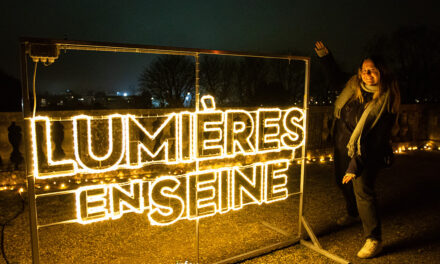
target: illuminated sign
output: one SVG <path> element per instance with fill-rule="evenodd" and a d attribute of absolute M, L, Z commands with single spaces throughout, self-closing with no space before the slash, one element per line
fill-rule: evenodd
<path fill-rule="evenodd" d="M 287 171 L 297 149 L 304 145 L 305 131 L 303 124 L 304 114 L 302 109 L 294 107 L 284 110 L 277 108 L 261 108 L 255 111 L 239 109 L 216 110 L 214 98 L 210 96 L 203 96 L 202 111 L 171 113 L 160 116 L 147 116 L 127 114 L 118 114 L 103 116 L 80 115 L 62 120 L 73 131 L 67 141 L 73 150 L 71 155 L 61 160 L 56 160 L 52 154 L 52 123 L 60 120 L 45 116 L 38 116 L 31 119 L 33 162 L 33 176 L 38 180 L 94 174 L 109 173 L 116 170 L 125 173 L 134 171 L 146 180 L 132 180 L 128 182 L 85 186 L 75 190 L 77 222 L 85 224 L 110 219 L 116 219 L 129 212 L 141 213 L 146 212 L 150 223 L 154 225 L 168 225 L 183 219 L 191 220 L 239 209 L 248 204 L 270 203 L 288 198 L 287 184 L 288 180 Z M 183 164 L 190 168 L 178 175 L 165 172 L 156 168 L 169 169 Z M 48 159 L 38 161 L 38 154 L 39 148 L 43 148 Z"/>

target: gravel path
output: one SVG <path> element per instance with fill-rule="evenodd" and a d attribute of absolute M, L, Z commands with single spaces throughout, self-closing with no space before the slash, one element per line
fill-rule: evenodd
<path fill-rule="evenodd" d="M 361 260 L 356 257 L 356 253 L 363 243 L 361 224 L 356 224 L 346 228 L 338 228 L 334 223 L 335 219 L 344 213 L 344 206 L 342 196 L 336 188 L 333 178 L 332 164 L 309 164 L 305 186 L 305 216 L 317 235 L 323 247 L 329 251 L 355 263 L 440 263 L 440 169 L 440 152 L 428 152 L 416 151 L 410 153 L 398 155 L 393 167 L 384 171 L 377 180 L 377 189 L 383 227 L 384 251 L 379 257 L 369 260 Z M 41 262 L 47 263 L 182 263 L 186 260 L 194 262 L 195 254 L 194 221 L 183 220 L 166 227 L 153 227 L 148 224 L 144 214 L 128 214 L 119 219 L 86 225 L 73 224 L 44 228 L 40 232 Z M 249 206 L 238 211 L 201 219 L 200 224 L 200 263 L 209 263 L 271 243 L 284 240 L 283 236 L 264 226 L 263 222 L 282 229 L 290 235 L 295 235 L 297 205 L 298 199 L 294 197 L 281 202 L 259 206 Z M 6 226 L 4 242 L 6 254 L 10 263 L 31 263 L 31 255 L 29 243 L 28 209 L 26 205 L 24 213 Z M 259 257 L 245 261 L 245 263 L 332 263 L 328 259 L 303 246 L 296 245 Z M 8 192 L 0 192 L 0 220 L 4 220 L 20 209 L 20 201 L 15 193 Z M 71 201 L 60 201 L 42 206 L 53 213 L 63 214 Z M 293 180 L 290 192 L 295 191 L 297 180 Z M 6 263 L 1 258 L 0 263 Z"/>
<path fill-rule="evenodd" d="M 384 251 L 375 259 L 363 260 L 356 257 L 357 252 L 363 243 L 361 223 L 345 228 L 337 227 L 334 222 L 344 211 L 342 194 L 339 194 L 331 177 L 332 167 L 328 165 L 310 165 L 308 172 L 309 176 L 306 180 L 305 216 L 316 233 L 323 248 L 353 263 L 397 263 L 440 263 L 440 152 L 428 152 L 417 151 L 396 156 L 396 163 L 390 168 L 383 171 L 377 180 L 376 185 L 382 222 Z M 267 255 L 247 261 L 246 264 L 255 263 L 330 263 L 329 259 L 323 257 L 300 245 L 296 245 L 286 249 L 277 251 Z"/>

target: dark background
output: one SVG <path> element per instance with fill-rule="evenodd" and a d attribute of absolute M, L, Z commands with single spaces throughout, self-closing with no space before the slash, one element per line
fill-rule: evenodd
<path fill-rule="evenodd" d="M 354 72 L 363 54 L 370 50 L 378 50 L 389 55 L 393 68 L 399 72 L 404 101 L 411 103 L 424 102 L 438 96 L 438 91 L 432 87 L 439 69 L 440 46 L 438 8 L 434 1 L 284 1 L 132 1 L 126 2 L 110 0 L 106 1 L 3 1 L 0 5 L 0 37 L 0 67 L 3 92 L 11 93 L 18 88 L 10 85 L 19 77 L 18 37 L 31 37 L 128 43 L 209 49 L 312 56 L 312 93 L 326 93 L 325 85 L 314 57 L 314 41 L 321 40 L 328 46 L 343 69 L 348 72 Z M 114 95 L 117 91 L 140 94 L 139 79 L 142 71 L 154 60 L 154 56 L 134 54 L 120 54 L 72 52 L 68 54 L 62 53 L 59 60 L 52 66 L 38 72 L 37 86 L 39 93 L 62 94 L 69 90 L 82 94 L 94 94 L 100 91 Z M 5 101 L 2 105 L 10 103 Z"/>

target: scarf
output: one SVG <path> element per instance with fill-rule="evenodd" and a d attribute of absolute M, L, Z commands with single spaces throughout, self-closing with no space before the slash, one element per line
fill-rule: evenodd
<path fill-rule="evenodd" d="M 355 127 L 354 131 L 352 133 L 349 141 L 347 145 L 348 152 L 348 156 L 352 158 L 355 154 L 361 156 L 361 140 L 363 131 L 367 132 L 373 128 L 380 118 L 383 113 L 389 102 L 389 91 L 387 91 L 381 95 L 377 98 L 368 103 Z M 359 83 L 355 74 L 347 83 L 343 90 L 336 100 L 335 105 L 334 116 L 339 119 L 341 110 L 348 101 L 354 95 L 359 84 Z M 361 83 L 361 88 L 367 92 L 374 93 L 380 88 L 377 86 L 371 86 Z"/>

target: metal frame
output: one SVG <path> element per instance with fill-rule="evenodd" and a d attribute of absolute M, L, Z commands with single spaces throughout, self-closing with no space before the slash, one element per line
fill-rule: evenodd
<path fill-rule="evenodd" d="M 20 42 L 21 79 L 23 96 L 22 100 L 23 110 L 26 155 L 25 156 L 27 185 L 30 211 L 29 212 L 32 255 L 32 261 L 36 264 L 40 263 L 39 256 L 39 238 L 38 229 L 42 227 L 50 226 L 54 224 L 42 225 L 38 226 L 37 215 L 35 181 L 32 171 L 31 140 L 29 136 L 30 128 L 30 122 L 28 122 L 32 116 L 31 104 L 29 96 L 28 69 L 27 62 L 30 45 L 35 44 L 44 44 L 55 45 L 61 50 L 73 50 L 96 51 L 116 52 L 161 54 L 193 56 L 195 60 L 195 110 L 199 111 L 199 55 L 203 54 L 210 55 L 219 55 L 245 57 L 288 60 L 297 60 L 305 62 L 305 80 L 304 103 L 303 107 L 304 111 L 303 125 L 307 132 L 308 117 L 308 105 L 310 78 L 310 58 L 301 56 L 261 54 L 238 52 L 184 48 L 138 45 L 97 42 L 27 38 L 22 38 Z M 266 222 L 262 222 L 263 225 L 285 236 L 287 240 L 282 242 L 271 244 L 261 248 L 253 250 L 222 260 L 216 263 L 231 263 L 257 256 L 298 243 L 307 247 L 339 263 L 349 263 L 349 262 L 323 249 L 315 235 L 303 215 L 304 209 L 303 201 L 304 191 L 304 181 L 306 170 L 306 144 L 303 145 L 301 156 L 301 166 L 300 191 L 289 195 L 299 195 L 299 208 L 298 237 L 289 237 L 287 233 L 282 230 L 272 226 Z M 197 264 L 199 261 L 199 221 L 197 218 L 195 237 L 196 235 Z M 313 242 L 311 243 L 303 239 L 302 227 Z M 73 221 L 65 221 L 60 224 L 70 223 Z M 196 169 L 198 169 L 199 163 L 197 160 L 196 165 Z M 305 132 L 305 142 L 307 140 Z"/>

